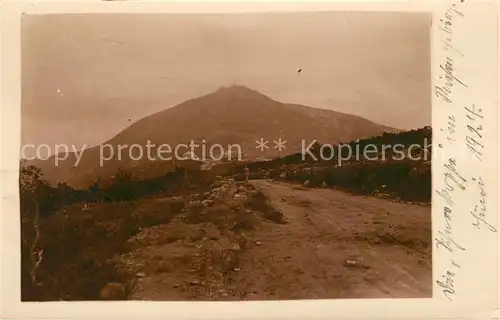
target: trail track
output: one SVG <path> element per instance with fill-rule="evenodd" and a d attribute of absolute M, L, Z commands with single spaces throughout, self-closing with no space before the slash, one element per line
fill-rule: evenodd
<path fill-rule="evenodd" d="M 371 197 L 356 196 L 330 189 L 305 189 L 291 184 L 261 180 L 254 180 L 253 185 L 267 195 L 272 205 L 284 214 L 289 223 L 281 225 L 264 224 L 254 236 L 262 244 L 246 254 L 240 280 L 249 282 L 252 294 L 255 299 L 333 298 L 403 298 L 430 297 L 432 293 L 431 234 L 431 221 L 430 206 L 409 205 Z"/>

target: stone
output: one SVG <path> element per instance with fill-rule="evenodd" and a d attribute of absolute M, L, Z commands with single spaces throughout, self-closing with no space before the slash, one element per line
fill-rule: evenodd
<path fill-rule="evenodd" d="M 354 260 L 345 260 L 344 263 L 345 266 L 350 267 L 358 265 L 356 264 L 358 263 Z"/>
<path fill-rule="evenodd" d="M 234 199 L 237 200 L 246 200 L 249 198 L 245 195 L 239 194 L 235 194 Z"/>
<path fill-rule="evenodd" d="M 100 298 L 104 300 L 122 300 L 126 299 L 126 289 L 125 291 L 126 286 L 122 283 L 116 282 L 111 282 L 101 289 L 100 294 Z"/>
<path fill-rule="evenodd" d="M 220 239 L 219 244 L 222 250 L 225 251 L 237 251 L 241 250 L 240 244 L 232 242 L 229 240 L 225 238 L 222 239 Z"/>

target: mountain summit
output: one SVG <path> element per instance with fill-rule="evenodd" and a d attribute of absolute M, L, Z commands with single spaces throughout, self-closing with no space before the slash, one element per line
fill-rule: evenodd
<path fill-rule="evenodd" d="M 259 92 L 242 85 L 233 85 L 229 86 L 225 86 L 221 87 L 216 91 L 213 93 L 216 94 L 234 97 L 255 96 L 257 95 L 260 96 L 268 98 Z"/>
<path fill-rule="evenodd" d="M 233 85 L 226 87 L 222 87 L 212 93 L 192 99 L 139 120 L 128 127 L 104 144 L 114 146 L 115 150 L 121 145 L 130 146 L 134 144 L 145 147 L 148 142 L 156 146 L 167 144 L 173 149 L 180 144 L 188 144 L 192 141 L 206 144 L 207 148 L 216 143 L 226 150 L 229 145 L 239 145 L 243 154 L 250 159 L 260 157 L 270 158 L 300 151 L 303 144 L 307 144 L 315 138 L 324 143 L 339 143 L 377 135 L 395 130 L 372 122 L 360 117 L 323 109 L 318 109 L 300 105 L 282 103 L 245 86 Z M 72 167 L 75 162 L 74 154 L 55 169 L 53 157 L 37 163 L 52 182 L 64 181 L 74 186 L 85 187 L 98 176 L 105 177 L 111 175 L 119 168 L 127 169 L 148 165 L 148 158 L 137 161 L 129 158 L 128 148 L 122 152 L 121 160 L 115 159 L 107 161 L 100 168 L 100 150 L 98 146 L 85 150 L 78 167 Z M 267 148 L 258 149 L 255 142 L 260 140 L 267 141 Z M 274 141 L 287 141 L 281 150 L 276 148 Z"/>

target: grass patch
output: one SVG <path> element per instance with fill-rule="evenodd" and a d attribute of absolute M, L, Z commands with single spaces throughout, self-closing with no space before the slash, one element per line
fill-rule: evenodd
<path fill-rule="evenodd" d="M 40 248 L 43 248 L 43 259 L 37 271 L 38 285 L 33 285 L 29 276 L 29 247 L 23 242 L 22 250 L 23 254 L 22 263 L 22 301 L 100 300 L 100 290 L 107 284 L 111 282 L 126 282 L 126 275 L 118 272 L 110 261 L 114 255 L 129 252 L 128 238 L 136 234 L 140 229 L 159 224 L 166 224 L 182 210 L 183 202 L 160 202 L 152 200 L 145 200 L 111 204 L 94 204 L 86 210 L 82 204 L 63 207 L 57 212 L 40 220 Z M 27 220 L 22 226 L 22 233 L 27 236 L 30 232 L 30 224 Z"/>

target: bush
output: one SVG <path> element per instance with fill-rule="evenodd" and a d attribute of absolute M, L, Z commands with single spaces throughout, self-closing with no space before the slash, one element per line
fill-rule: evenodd
<path fill-rule="evenodd" d="M 118 170 L 118 172 L 114 175 L 112 179 L 113 179 L 111 184 L 106 193 L 115 201 L 123 201 L 132 200 L 135 196 L 135 190 L 136 186 L 134 185 L 136 181 L 135 180 L 131 173 L 122 170 Z"/>
<path fill-rule="evenodd" d="M 329 187 L 340 187 L 357 193 L 364 194 L 383 193 L 398 197 L 404 200 L 415 201 L 431 201 L 431 171 L 430 164 L 409 162 L 389 162 L 381 163 L 377 162 L 365 163 L 355 163 L 339 167 L 331 168 L 323 172 L 318 179 L 313 179 L 315 185 L 322 178 Z"/>

